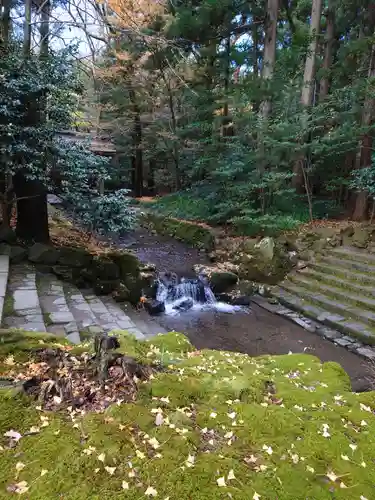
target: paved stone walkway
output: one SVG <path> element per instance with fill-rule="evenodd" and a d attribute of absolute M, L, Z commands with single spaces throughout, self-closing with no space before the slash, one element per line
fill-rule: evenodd
<path fill-rule="evenodd" d="M 127 330 L 139 339 L 151 337 L 150 328 L 143 332 L 145 324 L 144 319 L 139 319 L 136 310 L 130 317 L 121 306 L 108 296 L 98 297 L 89 290 L 79 290 L 71 284 L 62 282 L 53 275 L 37 273 L 34 267 L 28 264 L 13 265 L 9 270 L 9 257 L 0 255 L 0 311 L 3 327 L 20 328 L 29 331 L 50 332 L 69 339 L 72 343 L 78 343 L 85 338 L 90 337 L 97 333 L 115 330 Z M 159 333 L 165 333 L 165 330 L 153 322 L 152 335 Z"/>

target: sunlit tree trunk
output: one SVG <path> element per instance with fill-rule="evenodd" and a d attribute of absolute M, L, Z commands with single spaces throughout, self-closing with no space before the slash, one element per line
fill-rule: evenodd
<path fill-rule="evenodd" d="M 335 16 L 334 9 L 334 4 L 333 0 L 328 0 L 328 8 L 326 12 L 326 25 L 325 42 L 324 55 L 323 66 L 324 74 L 320 81 L 320 85 L 319 100 L 321 101 L 328 95 L 330 82 L 329 73 L 331 66 L 333 57 L 334 37 L 335 32 L 334 25 Z"/>
<path fill-rule="evenodd" d="M 306 114 L 308 108 L 313 104 L 313 100 L 315 88 L 316 62 L 316 59 L 318 47 L 318 39 L 320 31 L 322 4 L 322 0 L 313 0 L 311 16 L 310 39 L 305 65 L 302 91 L 301 96 L 301 103 L 306 109 Z M 292 179 L 292 185 L 298 193 L 309 192 L 309 186 L 306 185 L 307 181 L 307 176 L 305 167 L 306 161 L 306 157 L 302 156 L 296 160 L 293 169 L 294 175 Z"/>

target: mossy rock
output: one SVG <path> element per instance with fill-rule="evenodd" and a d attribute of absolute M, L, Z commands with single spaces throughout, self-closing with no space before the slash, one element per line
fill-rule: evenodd
<path fill-rule="evenodd" d="M 278 242 L 276 242 L 272 249 L 272 259 L 271 256 L 271 252 L 264 253 L 262 248 L 255 247 L 253 254 L 245 254 L 240 257 L 239 262 L 239 276 L 241 279 L 263 283 L 272 284 L 276 284 L 282 280 L 288 272 L 292 269 L 293 265 L 291 260 L 288 255 L 284 246 Z"/>
<path fill-rule="evenodd" d="M 354 232 L 352 238 L 352 245 L 359 248 L 366 248 L 371 238 L 371 232 L 368 228 L 362 227 L 355 227 Z"/>
<path fill-rule="evenodd" d="M 82 248 L 64 247 L 59 248 L 58 264 L 64 266 L 72 267 L 77 268 L 88 268 L 92 265 L 93 255 L 86 250 Z"/>
<path fill-rule="evenodd" d="M 197 223 L 175 219 L 149 213 L 145 215 L 146 223 L 154 229 L 158 234 L 167 235 L 197 248 L 203 249 L 208 252 L 211 252 L 215 246 L 215 238 L 210 228 Z"/>
<path fill-rule="evenodd" d="M 238 276 L 232 272 L 224 271 L 222 272 L 218 271 L 212 273 L 210 277 L 210 285 L 214 293 L 223 293 L 232 290 L 238 282 Z"/>
<path fill-rule="evenodd" d="M 60 254 L 58 249 L 54 246 L 41 243 L 36 243 L 29 248 L 28 259 L 35 264 L 52 265 L 56 264 L 58 262 Z"/>
<path fill-rule="evenodd" d="M 103 256 L 94 256 L 91 266 L 93 275 L 95 279 L 102 280 L 100 279 L 109 280 L 115 280 L 120 278 L 120 270 L 118 266 L 114 261 L 107 257 Z"/>
<path fill-rule="evenodd" d="M 153 493 L 157 498 L 211 500 L 234 498 L 244 500 L 256 498 L 289 500 L 324 499 L 350 500 L 373 497 L 374 474 L 372 464 L 375 441 L 375 392 L 353 395 L 347 374 L 335 363 L 321 363 L 316 357 L 304 354 L 252 358 L 244 354 L 206 350 L 196 352 L 184 335 L 172 333 L 141 342 L 124 332 L 116 332 L 120 339 L 120 350 L 144 362 L 158 362 L 166 368 L 145 384 L 140 383 L 137 401 L 114 404 L 103 413 L 74 414 L 40 411 L 32 399 L 8 390 L 0 390 L 0 432 L 2 449 L 0 453 L 0 498 L 8 498 L 17 484 L 28 488 L 23 497 L 33 500 L 43 500 L 63 497 L 68 500 L 142 499 Z M 6 331 L 0 334 L 8 340 L 0 345 L 0 364 L 3 372 L 10 367 L 5 363 L 11 354 L 17 371 L 37 347 L 57 344 L 49 335 Z M 8 441 L 4 434 L 11 429 L 23 435 L 14 448 L 7 448 Z M 38 434 L 27 434 L 31 427 L 39 427 Z M 157 413 L 162 416 L 156 426 Z"/>
<path fill-rule="evenodd" d="M 120 284 L 121 283 L 119 279 L 111 280 L 97 279 L 94 283 L 94 293 L 97 295 L 108 295 L 110 294 L 119 288 Z"/>
<path fill-rule="evenodd" d="M 118 250 L 107 254 L 107 258 L 111 260 L 118 266 L 121 279 L 125 279 L 129 276 L 138 277 L 140 270 L 140 264 L 138 258 L 134 254 L 130 252 L 122 251 Z"/>
<path fill-rule="evenodd" d="M 3 243 L 1 244 L 0 245 L 0 255 L 8 255 L 11 263 L 16 264 L 21 262 L 27 259 L 28 253 L 27 249 L 23 247 L 19 246 L 10 245 Z"/>

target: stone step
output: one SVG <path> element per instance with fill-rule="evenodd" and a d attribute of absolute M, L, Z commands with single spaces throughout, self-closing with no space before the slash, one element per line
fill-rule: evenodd
<path fill-rule="evenodd" d="M 363 322 L 350 320 L 339 314 L 329 312 L 329 308 L 324 308 L 320 305 L 312 302 L 308 294 L 300 294 L 297 288 L 293 292 L 277 286 L 272 289 L 272 296 L 278 299 L 281 304 L 306 316 L 350 336 L 357 338 L 366 344 L 375 345 L 375 328 L 371 328 L 366 321 Z"/>
<path fill-rule="evenodd" d="M 317 305 L 329 313 L 333 313 L 341 316 L 343 320 L 347 319 L 351 321 L 354 319 L 367 325 L 372 328 L 375 324 L 375 313 L 345 304 L 324 294 L 310 291 L 302 286 L 295 285 L 286 281 L 280 284 L 280 286 L 287 291 L 306 300 L 312 304 Z"/>
<path fill-rule="evenodd" d="M 89 337 L 98 332 L 98 326 L 96 317 L 81 291 L 70 283 L 64 282 L 63 286 L 65 298 L 69 309 L 72 314 L 77 325 L 77 326 L 82 338 L 87 333 Z"/>
<path fill-rule="evenodd" d="M 139 339 L 143 339 L 144 335 L 143 334 L 130 319 L 116 302 L 111 297 L 99 297 L 86 290 L 83 294 L 87 303 L 88 303 L 93 314 L 94 314 L 97 326 L 107 332 L 115 330 L 126 330 L 134 335 Z"/>
<path fill-rule="evenodd" d="M 19 264 L 14 266 L 10 269 L 6 297 L 4 303 L 3 326 L 13 328 L 20 328 L 29 331 L 33 331 L 46 332 L 43 315 L 41 310 L 36 282 L 36 274 L 35 270 L 31 265 L 25 264 Z"/>
<path fill-rule="evenodd" d="M 353 293 L 353 290 L 347 290 L 334 286 L 327 285 L 315 279 L 312 279 L 311 276 L 307 276 L 300 274 L 294 274 L 289 276 L 287 281 L 291 281 L 296 284 L 308 289 L 314 292 L 321 293 L 333 299 L 337 299 L 344 304 L 358 306 L 359 308 L 375 312 L 375 298 L 369 298 L 360 293 Z"/>
<path fill-rule="evenodd" d="M 352 283 L 361 284 L 365 284 L 369 286 L 375 287 L 375 277 L 369 274 L 365 274 L 344 268 L 334 266 L 320 262 L 310 262 L 307 269 L 311 269 L 323 274 L 332 275 L 339 278 L 344 279 Z"/>
<path fill-rule="evenodd" d="M 334 256 L 348 260 L 352 260 L 356 262 L 362 262 L 370 265 L 375 266 L 375 255 L 363 250 L 357 248 L 341 246 L 342 247 L 338 247 L 334 248 L 330 251 L 330 255 Z"/>
<path fill-rule="evenodd" d="M 7 288 L 8 279 L 9 271 L 9 255 L 0 255 L 0 325 L 3 317 L 4 304 Z"/>
<path fill-rule="evenodd" d="M 39 295 L 40 304 L 43 315 L 46 328 L 49 332 L 66 338 L 73 343 L 80 343 L 81 339 L 75 318 L 70 310 L 66 301 L 63 284 L 53 274 L 45 274 L 37 273 L 37 287 Z"/>
<path fill-rule="evenodd" d="M 353 272 L 358 272 L 362 273 L 369 274 L 375 278 L 375 266 L 361 262 L 357 262 L 353 260 L 333 257 L 328 254 L 320 258 L 318 262 L 321 262 L 332 267 L 344 269 L 348 269 Z"/>
<path fill-rule="evenodd" d="M 128 303 L 121 304 L 122 308 L 134 323 L 138 329 L 142 331 L 147 338 L 160 334 L 164 334 L 168 332 L 167 330 L 158 323 L 157 319 L 149 315 L 148 312 L 143 309 L 137 310 L 132 305 Z"/>
<path fill-rule="evenodd" d="M 306 279 L 312 279 L 312 280 L 339 288 L 348 292 L 355 292 L 359 294 L 365 295 L 371 298 L 375 298 L 375 279 L 373 287 L 371 286 L 360 284 L 360 282 L 353 280 L 352 282 L 349 275 L 352 273 L 346 273 L 347 280 L 332 274 L 317 271 L 313 269 L 306 268 L 301 270 L 296 273 L 292 273 L 289 278 L 294 281 L 295 276 L 302 276 Z"/>

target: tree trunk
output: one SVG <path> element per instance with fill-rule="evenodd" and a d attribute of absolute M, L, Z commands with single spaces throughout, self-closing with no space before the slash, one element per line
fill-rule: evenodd
<path fill-rule="evenodd" d="M 320 87 L 319 100 L 322 101 L 328 95 L 330 82 L 329 71 L 331 67 L 333 57 L 334 35 L 334 11 L 333 0 L 328 0 L 328 7 L 326 15 L 326 24 L 325 47 L 323 65 L 324 74 L 320 82 Z"/>
<path fill-rule="evenodd" d="M 322 0 L 313 0 L 312 7 L 311 19 L 310 36 L 311 40 L 308 49 L 306 58 L 301 99 L 302 105 L 307 109 L 313 104 L 313 100 L 315 84 L 316 62 L 316 58 L 318 46 L 318 40 L 320 28 L 322 4 Z M 292 186 L 296 189 L 297 193 L 301 194 L 305 191 L 308 192 L 309 188 L 306 184 L 307 177 L 304 172 L 306 161 L 305 157 L 301 156 L 296 161 L 293 168 Z"/>
<path fill-rule="evenodd" d="M 19 172 L 14 177 L 14 186 L 17 198 L 17 220 L 16 233 L 19 238 L 26 241 L 45 242 L 49 242 L 48 217 L 48 213 L 46 199 L 46 192 L 45 188 L 41 182 L 27 179 L 23 173 Z"/>
<path fill-rule="evenodd" d="M 268 0 L 267 14 L 265 31 L 264 52 L 263 58 L 262 77 L 263 80 L 268 80 L 272 79 L 275 65 L 276 55 L 276 45 L 277 23 L 279 4 L 279 0 Z M 267 119 L 271 111 L 271 100 L 267 99 L 261 103 L 260 110 L 260 115 L 262 119 Z"/>
<path fill-rule="evenodd" d="M 371 166 L 372 160 L 372 156 L 373 134 L 371 130 L 369 130 L 362 136 L 360 147 L 360 155 L 359 168 L 366 168 Z M 371 87 L 367 97 L 365 100 L 362 117 L 362 127 L 369 129 L 374 122 L 375 112 L 375 100 L 373 97 L 373 90 Z M 365 190 L 356 195 L 356 201 L 352 217 L 354 220 L 359 221 L 367 219 L 368 211 L 368 194 Z M 369 79 L 374 79 L 375 75 L 375 43 L 371 49 L 371 54 L 369 63 L 368 76 Z"/>
<path fill-rule="evenodd" d="M 155 195 L 155 178 L 156 162 L 155 158 L 150 158 L 149 161 L 149 168 L 147 180 L 148 193 L 149 197 Z"/>
<path fill-rule="evenodd" d="M 19 238 L 26 241 L 45 242 L 49 241 L 48 215 L 47 200 L 47 190 L 43 183 L 39 180 L 30 180 L 25 172 L 20 171 L 14 177 L 14 189 L 17 200 L 17 218 L 16 233 Z M 50 8 L 50 3 L 47 1 L 44 5 L 42 10 L 40 31 L 41 43 L 40 58 L 48 57 L 48 40 Z M 25 9 L 24 42 L 23 50 L 25 59 L 29 58 L 31 46 L 31 0 L 25 0 Z M 28 121 L 36 123 L 46 119 L 45 114 L 45 99 L 41 98 L 40 106 L 35 106 L 35 103 L 29 103 L 29 114 Z"/>
<path fill-rule="evenodd" d="M 258 32 L 258 27 L 256 21 L 258 20 L 254 19 L 253 27 L 252 28 L 253 48 L 253 72 L 255 76 L 259 75 L 258 54 L 259 37 Z"/>
<path fill-rule="evenodd" d="M 133 117 L 134 121 L 133 126 L 132 140 L 133 144 L 133 152 L 132 163 L 133 173 L 132 177 L 133 181 L 133 188 L 135 197 L 141 197 L 143 193 L 143 166 L 142 143 L 142 127 L 140 115 L 140 110 L 138 105 L 136 101 L 136 96 L 134 91 L 129 82 L 129 95 L 133 110 Z"/>

